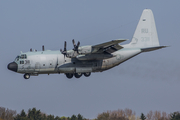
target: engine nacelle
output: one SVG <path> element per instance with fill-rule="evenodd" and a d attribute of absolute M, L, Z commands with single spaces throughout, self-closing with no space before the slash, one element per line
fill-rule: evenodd
<path fill-rule="evenodd" d="M 80 54 L 88 54 L 92 52 L 92 46 L 82 46 L 78 48 L 79 55 Z"/>
<path fill-rule="evenodd" d="M 78 52 L 73 50 L 71 50 L 67 51 L 67 57 L 72 58 L 78 56 L 79 54 L 83 55 L 81 54 L 88 54 L 92 53 L 92 46 L 83 46 L 78 48 Z"/>

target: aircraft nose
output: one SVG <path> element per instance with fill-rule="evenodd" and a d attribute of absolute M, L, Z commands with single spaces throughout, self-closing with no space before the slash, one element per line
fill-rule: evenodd
<path fill-rule="evenodd" d="M 18 67 L 17 63 L 13 62 L 9 63 L 7 67 L 8 69 L 13 71 L 16 72 L 17 72 Z"/>

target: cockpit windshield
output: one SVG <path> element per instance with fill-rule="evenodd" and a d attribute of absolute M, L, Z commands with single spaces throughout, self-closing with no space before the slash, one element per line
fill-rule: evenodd
<path fill-rule="evenodd" d="M 19 59 L 27 59 L 27 55 L 25 54 L 21 54 L 21 55 L 16 57 L 15 60 L 15 61 L 19 61 Z"/>
<path fill-rule="evenodd" d="M 20 59 L 27 59 L 27 58 L 26 54 L 21 54 Z"/>
<path fill-rule="evenodd" d="M 20 56 L 17 56 L 15 59 L 15 61 L 19 61 Z"/>

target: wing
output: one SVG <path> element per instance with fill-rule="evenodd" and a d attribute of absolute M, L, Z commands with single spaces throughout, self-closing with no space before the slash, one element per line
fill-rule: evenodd
<path fill-rule="evenodd" d="M 118 44 L 125 41 L 128 39 L 119 39 L 117 40 L 113 40 L 109 42 L 107 42 L 100 44 L 92 46 L 92 53 L 101 53 L 106 52 L 104 53 L 109 53 L 109 54 L 114 52 L 123 48 L 123 47 Z"/>

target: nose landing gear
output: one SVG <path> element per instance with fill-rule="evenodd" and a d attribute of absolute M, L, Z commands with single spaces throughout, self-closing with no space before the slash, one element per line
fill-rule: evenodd
<path fill-rule="evenodd" d="M 29 79 L 30 78 L 30 74 L 29 73 L 25 73 L 24 76 L 25 79 Z"/>

